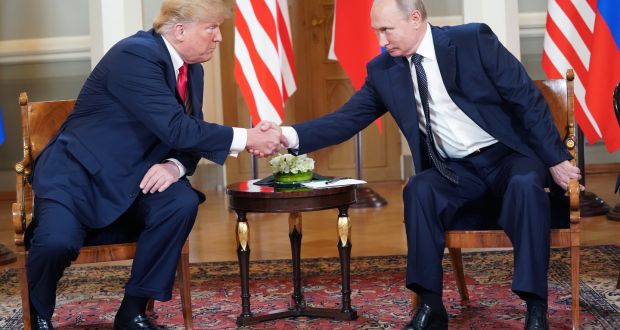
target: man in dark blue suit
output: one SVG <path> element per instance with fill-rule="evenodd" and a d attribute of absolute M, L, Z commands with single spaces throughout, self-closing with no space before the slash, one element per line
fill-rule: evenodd
<path fill-rule="evenodd" d="M 63 273 L 88 239 L 114 229 L 123 229 L 114 238 L 124 240 L 137 237 L 137 248 L 130 277 L 125 287 L 125 295 L 114 321 L 114 329 L 148 329 L 156 327 L 144 315 L 147 299 L 169 300 L 180 251 L 192 228 L 199 204 L 205 200 L 204 195 L 191 187 L 187 177 L 193 173 L 201 156 L 222 165 L 228 155 L 237 153 L 246 148 L 256 148 L 263 154 L 272 154 L 280 144 L 280 131 L 236 128 L 204 122 L 202 113 L 203 77 L 202 63 L 210 60 L 221 38 L 220 25 L 230 15 L 230 11 L 221 0 L 165 0 L 151 30 L 139 32 L 121 41 L 111 48 L 96 66 L 83 86 L 73 110 L 56 135 L 36 160 L 33 176 L 33 185 L 36 197 L 27 264 L 31 306 L 34 328 L 50 330 L 57 284 Z"/>
<path fill-rule="evenodd" d="M 405 220 L 408 243 L 408 258 L 406 286 L 420 295 L 422 304 L 405 329 L 447 328 L 448 317 L 442 302 L 442 259 L 445 242 L 444 231 L 449 228 L 458 210 L 490 194 L 503 202 L 499 224 L 508 234 L 514 245 L 515 268 L 512 289 L 527 302 L 526 329 L 547 329 L 547 273 L 549 254 L 550 207 L 544 188 L 554 182 L 566 190 L 569 179 L 580 178 L 579 169 L 569 163 L 570 156 L 560 140 L 544 98 L 528 76 L 520 62 L 503 47 L 489 27 L 483 24 L 471 24 L 449 27 L 435 27 L 427 23 L 424 5 L 421 0 L 375 0 L 371 12 L 371 21 L 381 46 L 387 50 L 368 63 L 366 82 L 352 98 L 337 111 L 315 120 L 283 128 L 283 143 L 302 154 L 345 141 L 388 111 L 395 118 L 411 149 L 416 172 L 404 189 Z"/>

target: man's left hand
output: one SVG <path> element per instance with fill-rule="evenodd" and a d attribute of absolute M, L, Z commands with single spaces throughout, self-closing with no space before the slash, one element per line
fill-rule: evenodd
<path fill-rule="evenodd" d="M 140 184 L 141 191 L 145 194 L 149 193 L 162 192 L 168 188 L 173 183 L 177 182 L 180 174 L 177 165 L 171 162 L 165 162 L 167 163 L 155 164 L 149 169 L 143 178 Z"/>

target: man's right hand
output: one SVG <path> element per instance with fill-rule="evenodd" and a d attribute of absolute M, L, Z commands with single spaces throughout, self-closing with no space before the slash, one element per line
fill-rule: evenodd
<path fill-rule="evenodd" d="M 247 139 L 246 148 L 248 151 L 256 156 L 263 157 L 271 155 L 277 152 L 280 148 L 281 138 L 282 134 L 281 129 L 276 123 L 266 122 L 261 122 L 255 127 L 247 130 Z"/>
<path fill-rule="evenodd" d="M 549 168 L 550 171 L 555 183 L 565 190 L 568 190 L 568 184 L 571 179 L 578 180 L 582 179 L 581 178 L 580 168 L 572 164 L 567 160 Z M 586 187 L 580 186 L 580 190 L 585 190 Z"/>

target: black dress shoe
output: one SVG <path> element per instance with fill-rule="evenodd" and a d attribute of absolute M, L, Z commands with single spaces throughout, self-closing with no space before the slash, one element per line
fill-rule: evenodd
<path fill-rule="evenodd" d="M 52 323 L 50 319 L 46 319 L 42 317 L 37 313 L 33 311 L 32 313 L 31 311 L 31 326 L 32 330 L 52 330 L 54 329 L 52 325 Z"/>
<path fill-rule="evenodd" d="M 525 321 L 525 330 L 548 330 L 549 328 L 547 320 L 547 312 L 545 306 L 539 305 L 535 305 L 528 309 Z"/>
<path fill-rule="evenodd" d="M 439 329 L 443 330 L 448 329 L 448 317 L 446 311 L 440 312 L 436 312 L 431 309 L 431 307 L 426 304 L 422 304 L 418 309 L 412 319 L 403 329 L 406 330 L 414 330 Z"/>
<path fill-rule="evenodd" d="M 144 330 L 157 329 L 161 329 L 161 328 L 152 323 L 150 319 L 143 314 L 139 314 L 132 319 L 128 321 L 122 321 L 118 319 L 118 313 L 116 318 L 115 316 L 113 330 L 132 330 L 136 329 Z"/>

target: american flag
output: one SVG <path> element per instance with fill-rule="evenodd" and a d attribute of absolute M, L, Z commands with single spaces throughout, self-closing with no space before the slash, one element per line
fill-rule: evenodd
<path fill-rule="evenodd" d="M 549 0 L 542 66 L 549 79 L 562 78 L 568 68 L 573 68 L 575 73 L 575 113 L 577 121 L 585 136 L 591 144 L 603 138 L 609 153 L 620 148 L 620 129 L 613 117 L 612 96 L 614 86 L 620 81 L 620 24 L 618 20 L 620 8 L 616 0 Z"/>
<path fill-rule="evenodd" d="M 295 75 L 287 0 L 237 0 L 235 10 L 235 64 L 234 73 L 241 92 L 249 109 L 254 125 L 263 120 L 268 120 L 280 124 L 284 119 L 284 104 L 287 99 L 296 90 Z"/>

